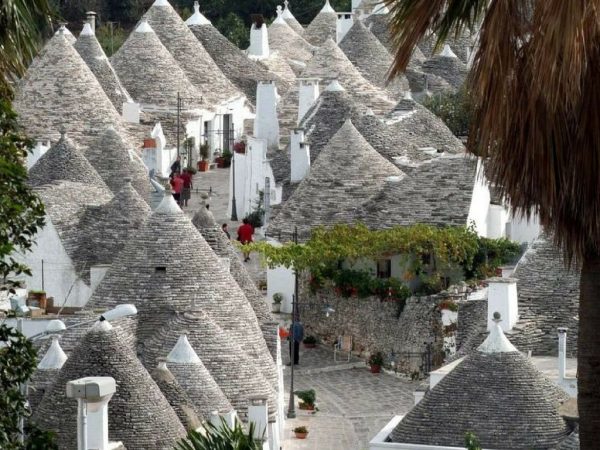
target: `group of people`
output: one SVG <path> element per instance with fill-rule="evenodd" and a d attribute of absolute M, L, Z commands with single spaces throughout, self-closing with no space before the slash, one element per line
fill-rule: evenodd
<path fill-rule="evenodd" d="M 175 162 L 171 165 L 170 182 L 171 187 L 174 198 L 180 207 L 188 206 L 188 202 L 191 197 L 191 191 L 193 187 L 193 174 L 187 169 L 181 169 L 181 158 L 179 155 Z"/>
<path fill-rule="evenodd" d="M 244 218 L 241 225 L 238 227 L 237 234 L 237 240 L 244 246 L 253 242 L 254 227 L 249 223 L 248 219 Z M 228 239 L 232 239 L 228 229 L 228 224 L 224 223 L 222 226 L 222 230 L 226 235 Z M 249 254 L 250 256 L 250 251 L 243 251 L 244 258 L 244 262 L 248 262 L 250 259 Z"/>

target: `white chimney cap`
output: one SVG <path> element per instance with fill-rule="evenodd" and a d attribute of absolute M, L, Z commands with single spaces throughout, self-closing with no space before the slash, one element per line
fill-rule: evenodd
<path fill-rule="evenodd" d="M 61 25 L 59 29 L 55 32 L 55 35 L 57 35 L 61 34 L 73 36 L 73 35 L 69 29 L 64 25 Z"/>
<path fill-rule="evenodd" d="M 285 20 L 284 21 L 282 8 L 279 4 L 276 9 L 277 18 L 271 23 L 276 24 L 284 25 L 288 27 L 290 27 L 289 26 Z"/>
<path fill-rule="evenodd" d="M 489 354 L 494 353 L 500 353 L 519 352 L 516 348 L 506 337 L 501 327 L 500 328 L 501 317 L 499 313 L 495 311 L 493 321 L 495 322 L 490 331 L 489 335 L 482 344 L 478 347 L 478 351 Z"/>
<path fill-rule="evenodd" d="M 51 345 L 37 367 L 42 370 L 57 369 L 61 369 L 64 364 L 68 358 L 62 349 L 58 341 L 58 337 L 54 335 Z"/>
<path fill-rule="evenodd" d="M 331 6 L 329 2 L 329 0 L 326 0 L 325 4 L 321 10 L 320 12 L 326 12 L 326 13 L 330 12 L 332 13 L 336 13 L 336 12 Z"/>
<path fill-rule="evenodd" d="M 147 21 L 148 20 L 143 19 L 142 20 L 138 26 L 136 27 L 135 32 L 142 33 L 151 33 L 155 32 L 153 30 Z"/>
<path fill-rule="evenodd" d="M 181 335 L 178 340 L 176 344 L 167 357 L 167 362 L 175 363 L 192 364 L 197 364 L 201 362 L 200 359 L 188 341 L 187 336 Z"/>
<path fill-rule="evenodd" d="M 189 26 L 198 25 L 211 25 L 211 21 L 206 18 L 200 11 L 200 7 L 198 1 L 194 1 L 194 13 L 191 17 L 187 19 L 185 23 Z"/>
<path fill-rule="evenodd" d="M 334 92 L 340 92 L 345 91 L 345 90 L 342 85 L 337 81 L 339 80 L 333 80 L 326 88 L 325 90 L 327 91 Z"/>
<path fill-rule="evenodd" d="M 282 17 L 285 19 L 293 19 L 295 18 L 289 8 L 289 2 L 288 0 L 284 0 L 284 8 Z"/>
<path fill-rule="evenodd" d="M 82 30 L 80 34 L 80 36 L 91 36 L 95 35 L 94 31 L 91 26 L 90 23 L 85 23 Z"/>
<path fill-rule="evenodd" d="M 445 44 L 443 49 L 441 53 L 440 52 L 440 56 L 452 58 L 457 58 L 457 56 L 452 50 L 448 44 Z"/>

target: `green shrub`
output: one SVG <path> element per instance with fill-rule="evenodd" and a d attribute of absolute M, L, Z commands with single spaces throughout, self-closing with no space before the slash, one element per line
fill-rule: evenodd
<path fill-rule="evenodd" d="M 316 399 L 316 393 L 314 389 L 308 389 L 310 390 L 300 391 L 295 391 L 294 394 L 304 403 L 309 406 L 314 406 Z"/>
<path fill-rule="evenodd" d="M 221 424 L 218 428 L 209 422 L 205 422 L 206 434 L 203 434 L 194 430 L 189 431 L 187 437 L 177 443 L 175 450 L 262 450 L 263 445 L 264 436 L 255 436 L 255 425 L 251 421 L 246 434 L 239 421 L 236 422 L 233 428 L 230 428 L 225 421 L 221 418 Z"/>

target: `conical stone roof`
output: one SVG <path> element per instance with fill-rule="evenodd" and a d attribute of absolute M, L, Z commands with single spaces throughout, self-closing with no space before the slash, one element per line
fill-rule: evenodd
<path fill-rule="evenodd" d="M 208 420 L 212 412 L 227 413 L 232 411 L 233 407 L 223 392 L 219 387 L 194 350 L 191 346 L 186 336 L 182 334 L 167 357 L 166 362 L 167 366 L 183 389 L 192 401 L 202 420 Z"/>
<path fill-rule="evenodd" d="M 263 296 L 258 290 L 255 284 L 238 255 L 235 248 L 215 220 L 211 212 L 202 205 L 194 216 L 192 222 L 200 232 L 217 256 L 223 258 L 227 258 L 230 263 L 230 272 L 252 306 L 261 327 L 265 341 L 272 355 L 276 355 L 277 342 L 278 336 L 276 331 L 277 327 L 273 317 L 267 305 Z"/>
<path fill-rule="evenodd" d="M 167 0 L 156 0 L 144 16 L 161 41 L 183 70 L 190 81 L 202 94 L 206 102 L 210 105 L 217 105 L 225 103 L 241 95 L 240 91 L 231 83 L 195 36 Z"/>
<path fill-rule="evenodd" d="M 307 64 L 301 75 L 302 78 L 319 78 L 323 84 L 325 84 L 337 79 L 357 101 L 368 106 L 377 114 L 382 114 L 390 111 L 393 107 L 393 103 L 384 90 L 375 86 L 362 76 L 358 70 L 335 43 L 332 39 L 328 39 L 317 51 L 314 56 Z"/>
<path fill-rule="evenodd" d="M 126 41 L 111 58 L 111 62 L 117 74 L 128 91 L 135 101 L 148 105 L 155 105 L 168 108 L 176 109 L 178 92 L 185 99 L 187 108 L 196 108 L 203 105 L 202 92 L 190 81 L 185 72 L 161 42 L 159 38 L 147 22 L 143 20 L 130 35 Z"/>
<path fill-rule="evenodd" d="M 178 382 L 174 375 L 169 370 L 164 362 L 161 362 L 150 374 L 171 406 L 176 413 L 181 423 L 185 426 L 186 430 L 196 429 L 200 426 L 202 421 L 199 417 L 194 405 L 192 401 L 185 391 Z"/>
<path fill-rule="evenodd" d="M 150 197 L 151 187 L 147 169 L 140 157 L 136 153 L 113 127 L 108 127 L 99 135 L 91 145 L 86 155 L 89 161 L 99 174 L 110 189 L 115 194 L 128 184 L 124 179 L 131 178 L 131 183 L 139 194 L 144 200 L 148 201 Z"/>
<path fill-rule="evenodd" d="M 62 33 L 64 34 L 68 42 L 73 45 L 76 41 L 77 39 L 69 29 L 64 25 L 62 25 L 55 33 L 54 35 L 58 35 Z"/>
<path fill-rule="evenodd" d="M 224 36 L 206 19 L 202 20 L 197 1 L 193 7 L 198 9 L 186 23 L 190 30 L 200 42 L 221 70 L 237 88 L 242 91 L 251 102 L 255 105 L 257 84 L 259 81 L 274 80 L 280 93 L 289 90 L 289 85 L 258 62 L 250 59 L 236 46 Z"/>
<path fill-rule="evenodd" d="M 38 364 L 37 369 L 28 383 L 28 400 L 31 408 L 34 412 L 42 399 L 46 391 L 51 388 L 60 370 L 66 361 L 67 356 L 62 349 L 58 341 L 58 336 L 53 336 L 51 341 L 52 343 Z"/>
<path fill-rule="evenodd" d="M 33 139 L 48 139 L 55 141 L 59 139 L 61 129 L 67 129 L 70 136 L 80 147 L 84 155 L 89 144 L 100 130 L 112 124 L 119 130 L 123 130 L 120 116 L 107 96 L 93 73 L 67 39 L 64 34 L 58 34 L 48 41 L 39 55 L 34 59 L 20 83 L 13 104 L 19 116 L 19 121 L 26 135 Z"/>
<path fill-rule="evenodd" d="M 254 396 L 262 396 L 268 399 L 271 418 L 275 414 L 277 403 L 275 392 L 271 383 L 265 379 L 258 366 L 259 362 L 248 357 L 241 347 L 243 342 L 236 340 L 225 330 L 214 322 L 209 315 L 201 310 L 197 310 L 176 315 L 159 327 L 157 332 L 145 345 L 146 364 L 151 365 L 158 359 L 170 354 L 182 334 L 185 334 L 191 346 L 214 380 L 241 417 L 246 416 L 249 399 Z M 169 368 L 173 371 L 173 362 L 167 362 Z M 207 375 L 202 371 L 203 377 Z"/>
<path fill-rule="evenodd" d="M 370 31 L 365 26 L 361 20 L 355 20 L 353 25 L 343 38 L 339 45 L 340 48 L 352 63 L 366 79 L 374 85 L 387 90 L 393 95 L 397 97 L 409 90 L 408 82 L 403 76 L 396 79 L 388 85 L 387 82 L 388 72 L 393 62 L 393 58 L 388 51 Z"/>
<path fill-rule="evenodd" d="M 286 22 L 282 16 L 283 12 L 280 5 L 277 8 L 277 17 L 268 28 L 268 32 L 269 46 L 271 50 L 279 51 L 280 55 L 287 59 L 295 62 L 306 63 L 311 59 L 316 48 L 310 44 L 301 36 Z"/>
<path fill-rule="evenodd" d="M 320 46 L 329 39 L 332 39 L 335 43 L 337 30 L 337 15 L 335 11 L 331 6 L 328 0 L 326 0 L 325 5 L 306 28 L 304 34 L 306 40 L 313 45 Z"/>
<path fill-rule="evenodd" d="M 89 23 L 86 23 L 76 42 L 74 43 L 74 47 L 96 77 L 103 89 L 117 111 L 122 112 L 122 107 L 124 102 L 132 101 L 128 93 L 121 83 L 96 37 Z"/>
<path fill-rule="evenodd" d="M 389 14 L 370 14 L 365 20 L 365 25 L 377 38 L 387 50 L 391 53 L 393 52 L 393 48 L 392 43 L 390 36 L 388 27 L 389 21 Z"/>
<path fill-rule="evenodd" d="M 416 148 L 432 147 L 438 150 L 443 150 L 444 152 L 457 154 L 464 153 L 464 147 L 462 143 L 449 129 L 440 118 L 436 116 L 426 108 L 407 96 L 398 103 L 393 112 L 388 115 L 385 120 L 393 132 L 401 136 L 404 141 Z M 420 159 L 417 155 L 410 159 Z"/>
<path fill-rule="evenodd" d="M 569 398 L 553 381 L 546 379 L 506 338 L 497 323 L 485 342 L 439 382 L 402 420 L 390 435 L 393 442 L 438 446 L 460 447 L 464 445 L 465 431 L 474 432 L 484 448 L 527 450 L 533 448 L 555 448 L 571 431 L 558 411 L 559 404 Z"/>
<path fill-rule="evenodd" d="M 284 0 L 283 18 L 288 24 L 298 35 L 303 36 L 305 31 L 304 27 L 300 24 L 292 13 L 289 7 L 289 0 Z"/>
<path fill-rule="evenodd" d="M 468 226 L 468 219 L 476 178 L 477 160 L 460 155 L 445 156 L 423 163 L 407 172 L 407 176 L 400 181 L 390 181 L 383 186 L 381 191 L 365 203 L 361 212 L 358 216 L 360 221 L 374 229 L 391 228 L 398 225 L 409 226 L 421 223 L 437 226 Z"/>
<path fill-rule="evenodd" d="M 260 364 L 260 369 L 274 385 L 277 377 L 274 363 L 267 348 L 255 314 L 250 304 L 229 272 L 224 270 L 221 262 L 191 222 L 176 204 L 171 195 L 167 195 L 134 237 L 127 244 L 116 259 L 86 306 L 90 309 L 114 307 L 126 298 L 137 306 L 139 322 L 137 332 L 140 353 L 143 354 L 146 341 L 173 315 L 195 308 L 202 308 L 220 326 L 227 332 L 230 339 L 240 343 L 252 360 Z"/>
<path fill-rule="evenodd" d="M 443 79 L 456 89 L 460 88 L 464 84 L 468 71 L 466 65 L 454 54 L 449 46 L 445 44 L 443 51 L 439 54 L 431 57 L 422 63 L 422 71 L 435 75 Z"/>
<path fill-rule="evenodd" d="M 111 264 L 123 247 L 125 243 L 132 239 L 144 222 L 151 214 L 150 208 L 133 187 L 128 179 L 120 191 L 107 204 L 87 208 L 78 225 L 81 235 L 85 237 L 80 241 L 77 249 L 75 263 L 79 270 L 88 274 L 83 278 L 87 281 L 89 277 L 89 272 L 82 269 L 104 264 Z"/>
<path fill-rule="evenodd" d="M 98 173 L 70 138 L 71 137 L 63 134 L 57 143 L 52 146 L 31 168 L 29 172 L 29 183 L 33 186 L 39 186 L 62 180 L 106 187 L 104 182 Z"/>
<path fill-rule="evenodd" d="M 67 382 L 85 377 L 100 376 L 109 376 L 115 378 L 117 389 L 109 404 L 109 438 L 114 441 L 121 441 L 129 449 L 172 449 L 179 438 L 185 436 L 185 431 L 177 416 L 153 380 L 132 351 L 120 341 L 120 334 L 107 322 L 99 322 L 85 336 L 62 368 L 54 386 L 45 396 L 34 417 L 36 422 L 45 429 L 57 431 L 58 443 L 61 448 L 77 448 L 77 402 L 65 395 Z"/>
<path fill-rule="evenodd" d="M 363 203 L 381 189 L 387 178 L 405 176 L 400 170 L 372 148 L 349 120 L 340 129 L 320 153 L 310 171 L 270 224 L 269 229 L 270 234 L 289 236 L 293 230 L 291 224 L 297 224 L 300 239 L 305 240 L 309 237 L 311 229 L 319 225 L 330 226 L 339 223 L 354 223 L 358 205 Z"/>

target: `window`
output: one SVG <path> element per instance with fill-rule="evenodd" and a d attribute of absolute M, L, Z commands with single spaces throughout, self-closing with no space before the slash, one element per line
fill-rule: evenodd
<path fill-rule="evenodd" d="M 381 259 L 377 261 L 377 278 L 379 278 L 386 279 L 391 277 L 391 259 Z"/>

